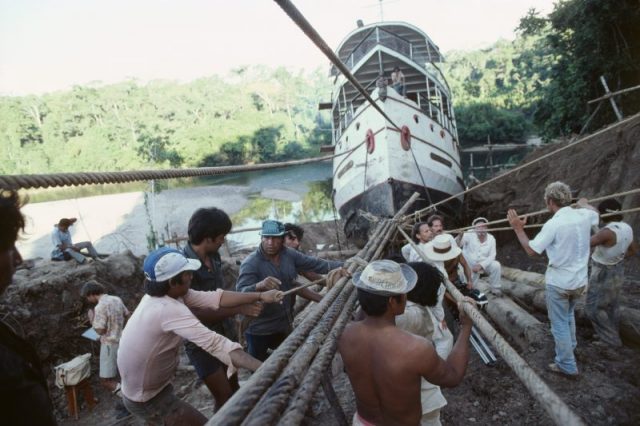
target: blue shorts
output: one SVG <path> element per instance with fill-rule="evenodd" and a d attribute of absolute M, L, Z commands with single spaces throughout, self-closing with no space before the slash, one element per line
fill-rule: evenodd
<path fill-rule="evenodd" d="M 218 371 L 221 367 L 226 369 L 226 365 L 216 358 L 198 346 L 191 342 L 185 342 L 185 351 L 199 378 L 202 380 Z"/>

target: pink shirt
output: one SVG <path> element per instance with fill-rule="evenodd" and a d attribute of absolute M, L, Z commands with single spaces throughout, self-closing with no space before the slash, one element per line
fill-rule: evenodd
<path fill-rule="evenodd" d="M 146 402 L 158 394 L 172 380 L 178 364 L 179 350 L 184 338 L 193 342 L 230 367 L 227 374 L 232 375 L 236 371 L 231 362 L 229 353 L 237 349 L 242 349 L 240 345 L 208 329 L 192 313 L 188 307 L 212 308 L 218 309 L 223 291 L 203 292 L 190 289 L 184 298 L 175 299 L 168 296 L 160 297 L 144 296 L 125 327 L 120 342 L 117 359 L 118 368 L 122 379 L 122 392 L 128 399 L 138 402 Z"/>

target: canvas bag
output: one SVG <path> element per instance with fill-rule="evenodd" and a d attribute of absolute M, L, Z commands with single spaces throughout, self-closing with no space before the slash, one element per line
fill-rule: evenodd
<path fill-rule="evenodd" d="M 55 382 L 56 386 L 62 389 L 66 386 L 71 386 L 76 385 L 84 379 L 89 377 L 91 372 L 90 363 L 91 353 L 87 353 L 76 357 L 72 360 L 54 367 L 56 377 Z"/>

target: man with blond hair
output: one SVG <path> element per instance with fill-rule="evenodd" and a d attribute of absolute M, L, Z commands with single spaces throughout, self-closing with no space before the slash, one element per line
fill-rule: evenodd
<path fill-rule="evenodd" d="M 508 219 L 526 253 L 530 256 L 541 255 L 545 250 L 549 261 L 545 276 L 546 286 L 545 292 L 548 315 L 551 323 L 551 330 L 555 343 L 555 360 L 547 367 L 553 372 L 570 377 L 577 377 L 578 370 L 574 354 L 576 344 L 574 311 L 578 299 L 584 293 L 588 280 L 588 265 L 590 250 L 590 237 L 591 227 L 598 224 L 598 214 L 581 199 L 575 209 L 570 206 L 572 198 L 569 186 L 561 182 L 553 182 L 546 187 L 544 194 L 545 205 L 554 216 L 547 221 L 534 239 L 530 241 L 524 230 L 527 218 L 520 218 L 515 210 L 508 210 Z"/>

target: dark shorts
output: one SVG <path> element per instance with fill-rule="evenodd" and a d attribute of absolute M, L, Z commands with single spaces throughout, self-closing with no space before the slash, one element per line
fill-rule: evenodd
<path fill-rule="evenodd" d="M 268 335 L 256 335 L 246 332 L 245 333 L 247 344 L 247 352 L 255 358 L 263 362 L 267 359 L 269 350 L 275 350 L 287 337 L 288 333 L 276 333 Z"/>
<path fill-rule="evenodd" d="M 226 365 L 216 358 L 198 346 L 190 342 L 185 342 L 185 351 L 191 363 L 194 367 L 199 378 L 203 380 L 207 377 L 215 373 L 222 368 L 226 369 Z"/>
<path fill-rule="evenodd" d="M 181 401 L 173 392 L 173 387 L 170 383 L 158 394 L 151 399 L 145 402 L 140 402 L 132 401 L 123 396 L 123 402 L 128 411 L 136 417 L 145 421 L 147 425 L 160 426 L 165 425 L 164 418 L 180 409 Z"/>

